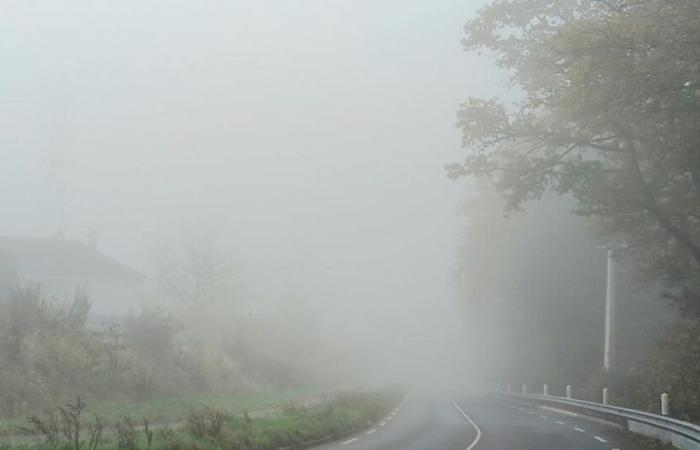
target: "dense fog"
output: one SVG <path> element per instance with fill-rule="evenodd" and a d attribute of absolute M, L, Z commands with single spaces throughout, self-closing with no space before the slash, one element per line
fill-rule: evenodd
<path fill-rule="evenodd" d="M 307 314 L 320 332 L 346 347 L 372 356 L 371 363 L 379 372 L 400 365 L 423 366 L 425 358 L 454 351 L 460 319 L 455 315 L 454 267 L 463 220 L 458 209 L 467 184 L 446 182 L 442 166 L 459 156 L 460 132 L 453 127 L 456 106 L 469 93 L 499 90 L 493 79 L 496 69 L 461 51 L 460 27 L 479 2 L 244 2 L 121 2 L 114 4 L 75 1 L 62 4 L 11 2 L 3 7 L 2 135 L 4 235 L 97 239 L 99 250 L 155 278 L 162 247 L 192 240 L 212 242 L 234 256 L 244 289 L 235 300 L 258 317 L 279 316 L 280 311 Z"/>
<path fill-rule="evenodd" d="M 604 388 L 617 404 L 654 412 L 661 392 L 673 395 L 676 418 L 698 421 L 700 410 L 696 395 L 700 291 L 700 158 L 697 151 L 700 101 L 697 48 L 700 10 L 694 1 L 396 0 L 163 1 L 147 0 L 49 2 L 0 0 L 0 206 L 0 437 L 15 438 L 17 418 L 58 407 L 76 450 L 81 448 L 81 398 L 108 411 L 113 404 L 147 405 L 187 398 L 210 409 L 178 415 L 170 405 L 135 425 L 125 414 L 105 413 L 116 437 L 142 426 L 150 449 L 149 420 L 171 429 L 188 414 L 190 434 L 222 448 L 268 449 L 311 441 L 329 430 L 322 427 L 302 439 L 252 446 L 253 422 L 273 411 L 299 415 L 328 405 L 332 436 L 398 411 L 401 396 L 417 386 L 460 394 L 512 386 L 564 394 L 572 384 L 579 398 L 599 402 Z M 55 417 L 28 420 L 54 448 L 61 439 L 41 426 Z M 229 431 L 249 444 L 220 436 L 223 425 L 235 423 Z M 207 421 L 220 424 L 217 433 L 196 428 Z M 453 401 L 460 426 L 470 416 Z M 104 426 L 95 414 L 94 431 Z"/>

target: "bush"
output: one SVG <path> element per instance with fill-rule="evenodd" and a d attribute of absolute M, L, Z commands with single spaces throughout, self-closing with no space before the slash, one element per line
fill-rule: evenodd
<path fill-rule="evenodd" d="M 224 410 L 208 407 L 190 412 L 187 418 L 186 425 L 187 430 L 196 438 L 201 439 L 208 438 L 213 440 L 218 438 L 221 434 L 225 421 L 226 423 L 227 416 Z"/>
<path fill-rule="evenodd" d="M 89 438 L 88 445 L 88 450 L 94 450 L 102 443 L 102 439 L 104 427 L 104 421 L 101 415 L 95 414 L 92 420 L 88 425 Z"/>
<path fill-rule="evenodd" d="M 81 444 L 81 414 L 86 404 L 82 402 L 79 396 L 76 396 L 76 402 L 72 404 L 70 403 L 58 408 L 54 411 L 48 413 L 43 417 L 35 416 L 29 417 L 30 427 L 20 427 L 22 431 L 42 436 L 46 444 L 52 448 L 62 443 L 74 450 L 80 450 Z"/>
<path fill-rule="evenodd" d="M 665 339 L 660 341 L 648 359 L 641 361 L 631 372 L 629 376 L 629 384 L 634 388 L 630 389 L 628 401 L 631 406 L 657 413 L 660 407 L 660 394 L 664 392 L 670 394 L 672 415 L 677 418 L 691 422 L 700 423 L 700 393 L 697 388 L 700 377 L 700 323 L 696 320 L 687 319 L 678 323 Z"/>
<path fill-rule="evenodd" d="M 164 309 L 148 309 L 142 311 L 140 315 L 130 317 L 125 326 L 125 332 L 128 342 L 131 343 L 134 349 L 139 352 L 147 359 L 158 363 L 162 363 L 173 356 L 174 350 L 174 341 L 177 334 L 178 330 L 171 316 Z"/>
<path fill-rule="evenodd" d="M 128 416 L 124 416 L 114 424 L 113 430 L 117 439 L 117 447 L 121 450 L 138 450 L 138 436 L 135 421 Z"/>

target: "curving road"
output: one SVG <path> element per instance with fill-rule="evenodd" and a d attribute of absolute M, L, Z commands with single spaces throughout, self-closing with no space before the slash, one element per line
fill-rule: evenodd
<path fill-rule="evenodd" d="M 631 436 L 610 424 L 574 416 L 567 412 L 512 402 L 489 396 L 452 396 L 441 394 L 413 394 L 408 395 L 402 404 L 382 421 L 371 428 L 339 441 L 315 448 L 319 450 L 533 450 L 565 449 L 580 450 L 640 450 L 640 443 L 632 440 Z"/>

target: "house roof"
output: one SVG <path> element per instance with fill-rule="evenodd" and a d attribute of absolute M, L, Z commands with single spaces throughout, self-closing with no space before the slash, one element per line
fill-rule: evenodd
<path fill-rule="evenodd" d="M 12 257 L 18 276 L 42 278 L 67 278 L 85 281 L 95 280 L 136 282 L 145 281 L 145 276 L 97 250 L 81 241 L 73 239 L 53 238 L 0 237 L 0 253 L 6 253 Z"/>

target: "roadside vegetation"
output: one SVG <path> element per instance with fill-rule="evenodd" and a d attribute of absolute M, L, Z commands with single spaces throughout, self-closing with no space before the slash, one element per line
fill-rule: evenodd
<path fill-rule="evenodd" d="M 44 297 L 38 285 L 15 289 L 7 302 L 0 305 L 0 390 L 0 410 L 5 417 L 14 417 L 38 410 L 60 406 L 64 401 L 79 392 L 93 404 L 118 399 L 123 402 L 140 403 L 166 397 L 213 393 L 229 395 L 246 391 L 250 386 L 241 372 L 233 370 L 233 356 L 222 352 L 205 351 L 178 341 L 179 331 L 173 317 L 164 310 L 145 311 L 140 315 L 130 317 L 123 326 L 98 329 L 86 326 L 91 301 L 79 291 L 67 308 L 57 300 Z"/>
<path fill-rule="evenodd" d="M 449 177 L 476 177 L 482 192 L 469 205 L 471 221 L 464 244 L 464 266 L 461 270 L 470 307 L 487 309 L 497 320 L 487 325 L 503 333 L 493 338 L 514 351 L 492 357 L 489 378 L 508 377 L 507 382 L 541 388 L 544 382 L 561 392 L 567 383 L 575 386 L 577 394 L 599 402 L 601 387 L 608 386 L 617 404 L 658 412 L 660 392 L 671 395 L 673 416 L 700 423 L 700 398 L 697 393 L 700 350 L 700 139 L 700 55 L 696 44 L 700 38 L 700 3 L 695 0 L 620 0 L 598 1 L 490 0 L 465 27 L 464 48 L 492 55 L 517 91 L 514 98 L 468 98 L 459 109 L 457 126 L 463 131 L 464 160 L 447 166 Z M 616 360 L 612 371 L 601 370 L 602 326 L 602 300 L 605 296 L 605 248 L 613 249 L 626 289 L 619 304 Z M 582 222 L 596 241 L 583 238 Z"/>
<path fill-rule="evenodd" d="M 46 295 L 39 284 L 18 284 L 0 306 L 0 441 L 12 442 L 8 448 L 136 449 L 141 448 L 273 448 L 345 431 L 379 415 L 396 396 L 380 392 L 339 394 L 331 400 L 325 394 L 354 376 L 342 357 L 318 338 L 299 312 L 296 321 L 252 317 L 241 304 L 243 296 L 236 284 L 239 273 L 217 244 L 194 241 L 176 255 L 168 254 L 160 279 L 165 288 L 146 304 L 154 305 L 105 324 L 91 321 L 92 302 L 80 288 L 71 300 Z M 334 367 L 326 368 L 322 362 L 334 359 Z"/>
<path fill-rule="evenodd" d="M 191 409 L 181 416 L 176 424 L 157 426 L 147 418 L 125 415 L 108 422 L 99 412 L 89 415 L 84 413 L 85 404 L 78 398 L 73 402 L 42 415 L 30 417 L 22 431 L 32 434 L 31 441 L 0 444 L 2 450 L 19 449 L 63 449 L 67 450 L 96 449 L 134 450 L 141 449 L 221 449 L 266 450 L 297 446 L 319 440 L 336 438 L 376 421 L 395 407 L 402 397 L 398 389 L 383 389 L 374 391 L 352 392 L 340 392 L 322 401 L 310 404 L 296 400 L 289 400 L 279 403 L 275 409 L 264 414 L 256 414 L 246 411 L 240 412 L 212 406 L 203 406 Z"/>
<path fill-rule="evenodd" d="M 325 395 L 320 389 L 310 388 L 299 388 L 297 389 L 277 389 L 266 392 L 232 394 L 226 395 L 202 395 L 176 396 L 157 398 L 140 402 L 118 401 L 88 402 L 82 412 L 82 417 L 91 417 L 98 414 L 106 424 L 114 423 L 124 416 L 135 417 L 148 420 L 150 424 L 159 426 L 176 424 L 184 419 L 190 411 L 207 407 L 224 410 L 231 414 L 241 414 L 246 411 L 259 415 L 270 414 L 276 412 L 284 405 L 290 404 L 301 405 L 309 405 L 321 401 Z M 9 436 L 20 436 L 27 427 L 27 415 L 0 419 L 0 441 Z"/>

